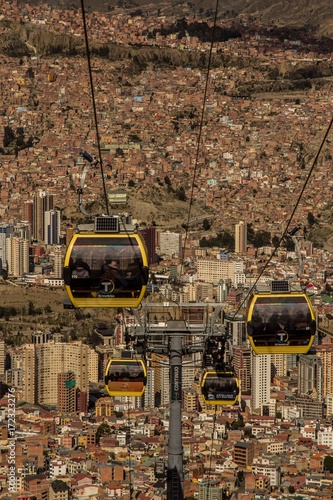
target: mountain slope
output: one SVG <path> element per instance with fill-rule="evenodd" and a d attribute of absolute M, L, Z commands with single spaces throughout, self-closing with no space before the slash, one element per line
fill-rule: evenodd
<path fill-rule="evenodd" d="M 307 26 L 316 30 L 319 34 L 333 38 L 333 12 L 331 0 L 318 0 L 314 2 L 307 0 L 266 0 L 220 0 L 218 7 L 219 15 L 228 15 L 234 17 L 241 14 L 250 14 L 263 23 L 288 27 L 302 27 Z M 142 10 L 152 12 L 159 10 L 164 15 L 170 14 L 182 16 L 195 13 L 197 15 L 207 11 L 214 12 L 216 3 L 209 0 L 195 0 L 187 1 L 171 0 L 167 2 L 163 0 L 152 3 L 146 0 L 95 0 L 91 2 L 85 1 L 85 11 L 102 11 L 109 12 L 116 8 L 122 8 L 128 11 Z M 50 3 L 54 8 L 80 8 L 81 0 L 50 0 L 44 3 Z M 19 0 L 20 3 L 41 4 L 40 0 Z"/>

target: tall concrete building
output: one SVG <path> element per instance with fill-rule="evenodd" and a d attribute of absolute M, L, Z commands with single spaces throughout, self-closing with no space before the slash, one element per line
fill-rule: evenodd
<path fill-rule="evenodd" d="M 317 356 L 321 359 L 322 363 L 322 383 L 323 397 L 326 398 L 328 394 L 333 394 L 333 339 L 325 336 L 322 340 L 322 344 L 318 345 L 315 349 Z"/>
<path fill-rule="evenodd" d="M 76 392 L 75 388 L 76 382 L 74 373 L 70 371 L 62 373 L 58 373 L 58 395 L 57 410 L 63 412 L 68 413 L 75 412 L 77 408 L 76 405 Z"/>
<path fill-rule="evenodd" d="M 333 393 L 329 394 L 328 393 L 326 397 L 327 411 L 327 418 L 332 417 L 333 415 Z"/>
<path fill-rule="evenodd" d="M 198 353 L 186 354 L 188 355 L 183 356 L 182 361 L 182 388 L 183 390 L 192 388 L 193 384 L 193 381 L 198 370 L 198 366 L 200 366 L 200 359 L 201 355 Z"/>
<path fill-rule="evenodd" d="M 281 376 L 286 376 L 287 374 L 287 356 L 283 354 L 275 354 L 273 355 L 272 356 L 272 378 L 276 375 Z"/>
<path fill-rule="evenodd" d="M 33 222 L 32 229 L 33 239 L 37 241 L 45 241 L 45 212 L 53 210 L 53 195 L 51 195 L 47 192 L 39 191 L 37 195 L 36 193 L 33 198 Z"/>
<path fill-rule="evenodd" d="M 182 233 L 167 232 L 159 232 L 159 244 L 160 252 L 169 256 L 179 258 L 182 253 Z"/>
<path fill-rule="evenodd" d="M 157 259 L 156 250 L 156 229 L 155 225 L 145 229 L 141 229 L 140 232 L 145 243 L 147 250 L 148 256 L 148 260 L 149 264 L 153 264 L 156 263 Z"/>
<path fill-rule="evenodd" d="M 233 347 L 244 345 L 248 345 L 249 344 L 246 332 L 246 328 L 245 317 L 241 314 L 235 317 L 234 315 L 230 314 L 231 315 L 226 314 L 224 321 L 231 343 Z"/>
<path fill-rule="evenodd" d="M 29 223 L 32 228 L 33 222 L 33 201 L 31 200 L 24 202 L 22 206 L 22 220 L 25 221 L 29 222 Z"/>
<path fill-rule="evenodd" d="M 68 343 L 59 342 L 52 340 L 45 343 L 31 344 L 25 346 L 24 364 L 24 384 L 23 391 L 27 396 L 25 400 L 32 403 L 36 403 L 54 406 L 58 406 L 59 386 L 58 375 L 69 372 L 73 372 L 75 376 L 75 389 L 80 391 L 81 395 L 81 399 L 86 401 L 89 393 L 89 381 L 98 383 L 98 354 L 88 346 L 79 341 Z"/>
<path fill-rule="evenodd" d="M 114 353 L 114 349 L 113 346 L 105 345 L 96 345 L 95 350 L 98 356 L 98 380 L 103 382 L 104 378 L 107 364 Z"/>
<path fill-rule="evenodd" d="M 57 278 L 62 278 L 63 276 L 63 257 L 61 251 L 62 250 L 55 250 L 54 255 L 54 277 Z"/>
<path fill-rule="evenodd" d="M 183 400 L 184 410 L 188 412 L 193 412 L 198 410 L 198 395 L 194 388 L 190 388 L 192 389 L 186 389 L 182 392 L 184 392 Z"/>
<path fill-rule="evenodd" d="M 6 239 L 6 256 L 8 267 L 7 269 L 9 276 L 18 277 L 25 273 L 29 272 L 29 242 L 27 239 L 16 237 L 10 237 Z"/>
<path fill-rule="evenodd" d="M 14 228 L 13 235 L 14 236 L 28 240 L 30 243 L 31 237 L 31 224 L 26 221 L 22 221 L 24 222 L 20 222 L 16 223 Z"/>
<path fill-rule="evenodd" d="M 32 335 L 32 343 L 35 344 L 44 344 L 48 342 L 52 339 L 52 335 L 50 330 L 48 328 L 46 329 L 41 329 L 38 327 L 34 332 Z"/>
<path fill-rule="evenodd" d="M 244 221 L 240 221 L 239 223 L 235 225 L 235 252 L 238 253 L 245 253 L 247 250 L 247 223 Z"/>
<path fill-rule="evenodd" d="M 221 279 L 218 283 L 217 286 L 217 302 L 225 302 L 228 294 L 230 290 L 230 287 L 226 281 Z"/>
<path fill-rule="evenodd" d="M 4 224 L 0 224 L 0 234 L 5 234 L 7 238 L 8 237 L 13 234 L 14 230 L 14 229 L 13 225 L 10 225 L 6 223 L 2 223 Z"/>
<path fill-rule="evenodd" d="M 256 409 L 261 408 L 262 404 L 270 402 L 271 367 L 271 355 L 257 355 L 252 351 L 252 369 L 251 392 L 251 401 L 252 409 Z"/>
<path fill-rule="evenodd" d="M 7 237 L 5 233 L 0 233 L 0 275 L 4 274 L 3 273 L 3 269 L 7 269 L 7 265 L 6 248 L 6 241 Z"/>
<path fill-rule="evenodd" d="M 144 398 L 144 407 L 146 408 L 150 408 L 155 406 L 155 370 L 151 367 L 147 367 L 147 379 L 146 386 L 143 398 Z"/>
<path fill-rule="evenodd" d="M 240 387 L 242 392 L 251 390 L 251 371 L 252 353 L 251 349 L 245 346 L 239 346 L 234 349 L 233 358 L 233 365 L 236 375 L 240 382 Z"/>
<path fill-rule="evenodd" d="M 165 356 L 159 354 L 153 353 L 151 358 L 152 362 L 152 367 L 155 373 L 155 390 L 157 395 L 155 399 L 155 404 L 165 405 L 169 404 L 170 393 L 169 376 L 169 359 Z"/>
<path fill-rule="evenodd" d="M 22 366 L 23 370 L 23 400 L 28 403 L 35 404 L 36 402 L 36 371 L 35 348 L 35 344 L 25 344 L 23 354 L 23 362 Z"/>
<path fill-rule="evenodd" d="M 45 244 L 50 245 L 59 245 L 60 239 L 60 211 L 56 210 L 48 210 L 50 211 L 45 211 L 44 216 L 44 238 Z"/>
<path fill-rule="evenodd" d="M 310 396 L 315 400 L 322 401 L 323 397 L 323 366 L 322 359 L 318 356 L 314 354 L 309 354 L 305 355 L 303 354 L 299 356 L 297 382 L 298 380 L 298 392 L 301 396 L 305 395 Z"/>
<path fill-rule="evenodd" d="M 197 279 L 204 281 L 208 283 L 212 283 L 217 285 L 222 280 L 231 280 L 234 284 L 236 275 L 242 275 L 244 270 L 244 262 L 240 260 L 236 261 L 224 261 L 216 259 L 198 259 L 197 264 Z"/>

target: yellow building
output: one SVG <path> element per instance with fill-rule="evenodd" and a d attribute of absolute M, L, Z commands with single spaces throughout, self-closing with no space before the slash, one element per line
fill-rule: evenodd
<path fill-rule="evenodd" d="M 107 397 L 99 398 L 95 406 L 95 416 L 98 417 L 108 417 L 113 415 L 114 409 L 114 401 L 113 397 Z"/>

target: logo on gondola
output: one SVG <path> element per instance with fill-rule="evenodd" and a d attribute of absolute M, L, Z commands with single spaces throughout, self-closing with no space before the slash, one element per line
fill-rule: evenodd
<path fill-rule="evenodd" d="M 280 330 L 276 332 L 276 345 L 289 345 L 289 337 L 288 333 L 284 330 Z"/>
<path fill-rule="evenodd" d="M 115 289 L 115 285 L 113 281 L 109 279 L 106 278 L 101 280 L 100 283 L 100 288 L 99 293 L 101 296 L 106 295 L 104 296 L 109 296 L 114 290 Z"/>
<path fill-rule="evenodd" d="M 121 389 L 125 391 L 128 389 L 128 383 L 122 383 L 121 385 Z"/>

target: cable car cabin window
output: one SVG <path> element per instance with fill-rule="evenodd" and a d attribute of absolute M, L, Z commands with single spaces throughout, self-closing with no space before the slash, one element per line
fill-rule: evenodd
<path fill-rule="evenodd" d="M 111 235 L 105 236 L 94 235 L 84 236 L 79 234 L 74 236 L 69 248 L 65 259 L 64 278 L 73 304 L 77 307 L 111 307 L 109 299 L 120 299 L 124 303 L 115 302 L 114 306 L 137 307 L 142 299 L 144 294 L 148 276 L 148 265 L 147 258 L 143 243 L 138 235 L 120 237 Z"/>
<path fill-rule="evenodd" d="M 141 396 L 144 391 L 146 383 L 146 378 L 144 365 L 143 361 L 133 361 L 111 360 L 106 370 L 105 379 L 106 389 L 110 396 Z"/>
<path fill-rule="evenodd" d="M 247 321 L 247 330 L 251 344 L 255 352 L 259 354 L 270 353 L 304 353 L 308 351 L 312 344 L 316 329 L 315 315 L 312 306 L 305 295 L 301 294 L 297 296 L 290 295 L 278 296 L 273 295 L 265 296 L 258 295 L 254 297 L 252 305 L 250 306 Z"/>
<path fill-rule="evenodd" d="M 239 391 L 238 382 L 236 378 L 232 373 L 216 372 L 207 372 L 204 376 L 202 384 L 202 393 L 206 404 L 210 404 L 219 405 L 217 404 L 231 405 L 235 404 L 237 400 Z"/>

